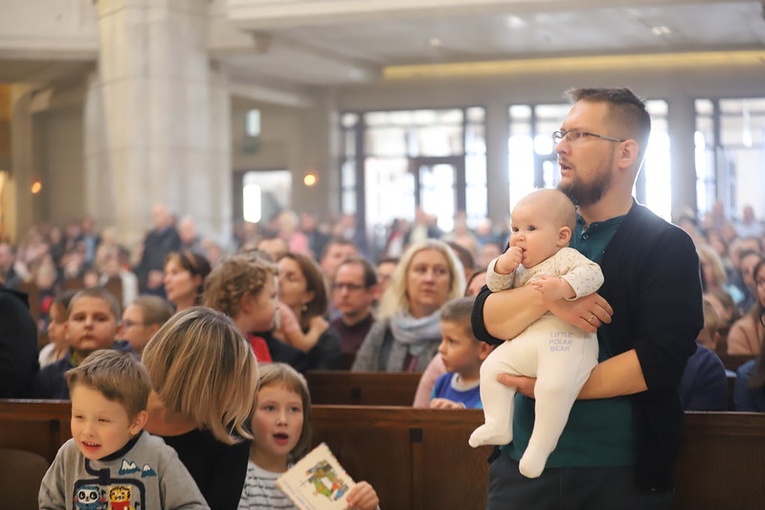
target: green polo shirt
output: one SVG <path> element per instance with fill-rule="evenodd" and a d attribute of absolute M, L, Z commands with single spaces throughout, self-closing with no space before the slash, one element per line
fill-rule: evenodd
<path fill-rule="evenodd" d="M 609 466 L 622 466 L 635 464 L 635 442 L 631 404 L 627 396 L 607 399 L 576 401 L 571 411 L 567 424 L 555 449 L 547 461 L 546 467 Z M 621 216 L 601 223 L 594 223 L 586 229 L 582 219 L 578 218 L 577 227 L 571 246 L 592 260 L 599 263 L 607 246 L 625 216 Z M 520 459 L 528 444 L 534 421 L 534 399 L 516 394 L 513 422 L 514 441 L 501 450 L 516 460 Z M 600 362 L 614 355 L 608 337 L 608 327 L 601 327 L 598 332 Z"/>

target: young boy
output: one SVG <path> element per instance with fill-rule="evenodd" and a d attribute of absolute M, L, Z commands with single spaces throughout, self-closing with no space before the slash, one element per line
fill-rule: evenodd
<path fill-rule="evenodd" d="M 147 371 L 131 354 L 110 350 L 102 350 L 92 354 L 76 368 L 67 371 L 66 379 L 71 395 L 72 411 L 71 424 L 72 438 L 61 447 L 41 483 L 38 499 L 40 509 L 62 509 L 75 508 L 127 510 L 132 509 L 205 509 L 209 508 L 191 476 L 173 449 L 162 440 L 142 430 L 148 418 L 147 406 L 151 385 Z"/>
<path fill-rule="evenodd" d="M 44 399 L 57 399 L 68 400 L 70 396 L 64 375 L 67 370 L 77 366 L 88 356 L 96 350 L 112 348 L 127 352 L 131 350 L 128 342 L 115 342 L 120 314 L 119 305 L 110 292 L 99 286 L 78 291 L 69 302 L 69 313 L 66 325 L 66 335 L 70 343 L 69 353 L 56 362 L 40 370 L 35 379 L 33 389 L 33 398 Z"/>
<path fill-rule="evenodd" d="M 492 346 L 475 338 L 472 332 L 471 317 L 475 296 L 452 299 L 441 308 L 440 325 L 442 336 L 439 352 L 447 372 L 437 379 L 431 395 L 430 408 L 437 409 L 452 409 L 481 408 L 481 402 L 479 388 L 481 364 L 492 350 Z"/>
<path fill-rule="evenodd" d="M 539 477 L 564 428 L 575 399 L 598 360 L 598 336 L 574 327 L 548 312 L 516 337 L 498 346 L 482 366 L 480 391 L 486 423 L 474 431 L 469 440 L 471 446 L 508 444 L 512 439 L 512 416 L 516 389 L 507 387 L 496 381 L 500 373 L 537 377 L 535 392 L 535 420 L 529 444 L 519 464 L 519 472 L 529 478 Z M 552 302 L 562 299 L 572 300 L 596 292 L 603 282 L 603 276 L 599 266 L 568 246 L 575 228 L 576 216 L 574 204 L 560 190 L 542 189 L 525 196 L 512 211 L 510 245 L 506 252 L 490 263 L 487 272 L 487 285 L 492 292 L 529 284 L 542 293 L 545 301 Z"/>

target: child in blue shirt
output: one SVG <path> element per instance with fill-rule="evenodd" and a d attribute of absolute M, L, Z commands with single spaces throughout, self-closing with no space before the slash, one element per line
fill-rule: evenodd
<path fill-rule="evenodd" d="M 439 409 L 482 408 L 479 389 L 481 364 L 492 350 L 491 346 L 478 340 L 472 333 L 471 318 L 475 296 L 453 299 L 442 306 L 440 321 L 442 339 L 439 349 L 439 353 L 448 372 L 440 376 L 435 383 L 431 397 L 430 408 Z"/>

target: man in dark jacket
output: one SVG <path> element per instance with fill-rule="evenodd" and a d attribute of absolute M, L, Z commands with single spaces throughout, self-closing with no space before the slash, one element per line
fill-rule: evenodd
<path fill-rule="evenodd" d="M 29 310 L 28 299 L 27 295 L 7 288 L 0 282 L 0 398 L 21 398 L 29 396 L 32 381 L 38 370 L 37 332 L 35 323 Z"/>
<path fill-rule="evenodd" d="M 572 246 L 600 265 L 606 281 L 598 293 L 573 301 L 544 302 L 541 293 L 530 287 L 492 293 L 485 287 L 476 301 L 472 326 L 477 337 L 492 344 L 513 338 L 547 311 L 586 331 L 598 333 L 599 361 L 582 389 L 570 415 L 568 423 L 540 478 L 527 479 L 518 472 L 518 460 L 527 446 L 534 418 L 534 379 L 500 375 L 504 384 L 520 388 L 514 404 L 513 442 L 502 447 L 490 467 L 487 509 L 562 508 L 599 509 L 671 510 L 674 464 L 681 445 L 683 410 L 678 389 L 685 366 L 696 345 L 695 340 L 703 324 L 701 288 L 698 258 L 690 236 L 637 203 L 631 194 L 650 135 L 650 118 L 642 101 L 627 89 L 580 89 L 569 92 L 575 103 L 554 136 L 561 172 L 560 188 L 578 205 L 579 219 Z"/>

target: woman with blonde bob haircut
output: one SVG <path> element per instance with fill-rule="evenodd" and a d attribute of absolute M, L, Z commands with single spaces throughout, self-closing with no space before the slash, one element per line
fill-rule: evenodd
<path fill-rule="evenodd" d="M 433 239 L 414 243 L 404 252 L 392 275 L 391 280 L 381 299 L 377 314 L 377 322 L 373 325 L 357 353 L 352 370 L 357 371 L 422 372 L 436 354 L 441 341 L 440 324 L 440 308 L 448 301 L 463 295 L 465 284 L 464 270 L 461 263 L 452 250 L 445 242 Z"/>
<path fill-rule="evenodd" d="M 191 474 L 211 508 L 222 509 L 236 509 L 244 482 L 251 436 L 248 430 L 253 402 L 253 393 L 258 377 L 257 363 L 249 346 L 230 318 L 221 312 L 201 307 L 193 307 L 176 314 L 159 329 L 144 351 L 142 360 L 148 371 L 153 389 L 149 399 L 149 419 L 146 430 L 161 437 L 178 452 L 179 457 Z"/>

